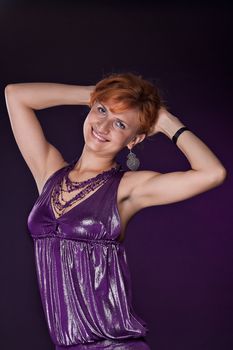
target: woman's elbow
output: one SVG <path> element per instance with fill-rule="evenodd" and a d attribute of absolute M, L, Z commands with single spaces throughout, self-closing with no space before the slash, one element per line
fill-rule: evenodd
<path fill-rule="evenodd" d="M 5 96 L 8 97 L 10 96 L 8 95 L 16 94 L 17 90 L 18 90 L 18 86 L 17 85 L 19 84 L 8 84 L 7 86 L 6 84 L 5 91 Z"/>
<path fill-rule="evenodd" d="M 25 99 L 24 84 L 20 83 L 10 83 L 12 84 L 8 84 L 5 88 L 5 98 L 7 102 L 11 104 L 14 103 L 14 104 L 18 102 L 22 103 L 24 100 Z"/>
<path fill-rule="evenodd" d="M 220 185 L 226 180 L 228 172 L 227 174 L 227 172 L 226 168 L 222 166 L 222 167 L 219 168 L 215 170 L 213 176 L 213 180 L 216 186 Z"/>

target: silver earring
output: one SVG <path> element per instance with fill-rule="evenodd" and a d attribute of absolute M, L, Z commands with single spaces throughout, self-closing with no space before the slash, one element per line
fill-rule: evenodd
<path fill-rule="evenodd" d="M 133 171 L 137 170 L 140 164 L 140 163 L 139 159 L 135 156 L 137 155 L 131 151 L 131 148 L 130 151 L 128 155 L 127 154 L 127 159 L 126 163 L 128 168 L 132 171 Z"/>

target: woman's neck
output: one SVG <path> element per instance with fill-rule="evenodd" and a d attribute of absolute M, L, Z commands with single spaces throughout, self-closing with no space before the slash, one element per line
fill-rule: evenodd
<path fill-rule="evenodd" d="M 109 156 L 101 156 L 99 155 L 95 152 L 88 150 L 84 147 L 82 153 L 73 170 L 76 170 L 81 173 L 88 171 L 93 172 L 100 172 L 111 169 L 111 168 L 116 166 L 117 164 L 116 160 L 113 158 Z"/>

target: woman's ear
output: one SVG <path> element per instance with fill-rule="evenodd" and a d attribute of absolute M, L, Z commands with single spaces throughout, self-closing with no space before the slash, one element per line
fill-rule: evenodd
<path fill-rule="evenodd" d="M 138 134 L 134 136 L 134 137 L 127 146 L 130 150 L 131 149 L 137 144 L 141 142 L 145 139 L 146 135 L 145 133 L 141 133 L 143 134 Z"/>
<path fill-rule="evenodd" d="M 145 139 L 146 135 L 145 133 L 141 133 L 143 134 L 138 134 L 136 137 L 137 143 L 139 143 L 143 141 Z"/>

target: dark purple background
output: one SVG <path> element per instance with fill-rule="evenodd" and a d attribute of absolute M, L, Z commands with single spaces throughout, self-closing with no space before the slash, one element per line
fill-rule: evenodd
<path fill-rule="evenodd" d="M 6 111 L 3 93 L 6 84 L 16 82 L 47 81 L 80 84 L 95 84 L 105 74 L 113 72 L 130 71 L 141 74 L 158 85 L 172 112 L 177 116 L 215 152 L 228 171 L 228 176 L 223 185 L 197 196 L 178 203 L 144 209 L 133 218 L 129 225 L 126 240 L 128 259 L 132 276 L 135 311 L 148 323 L 150 330 L 147 340 L 153 350 L 233 350 L 233 267 L 232 209 L 233 205 L 232 176 L 232 153 L 233 147 L 231 71 L 232 61 L 232 9 L 223 2 L 204 5 L 164 2 L 153 4 L 148 2 L 127 4 L 123 2 L 95 6 L 90 2 L 78 6 L 71 2 L 59 2 L 41 5 L 2 1 L 0 15 L 0 43 L 1 125 L 0 129 L 1 165 L 1 212 L 0 299 L 1 331 L 0 346 L 2 350 L 49 350 L 54 348 L 49 337 L 40 302 L 35 271 L 33 247 L 26 223 L 29 212 L 38 195 L 35 183 L 15 143 Z M 48 109 L 37 113 L 49 141 L 58 147 L 68 162 L 81 152 L 83 144 L 82 129 L 86 109 L 78 105 Z M 141 168 L 165 172 L 191 169 L 183 153 L 164 134 L 158 134 L 150 141 L 146 141 L 136 150 L 142 164 Z M 125 159 L 125 151 L 120 158 Z"/>

